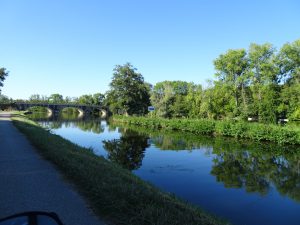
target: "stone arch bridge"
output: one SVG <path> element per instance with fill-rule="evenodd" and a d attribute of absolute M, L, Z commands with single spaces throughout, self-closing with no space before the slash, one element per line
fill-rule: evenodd
<path fill-rule="evenodd" d="M 106 117 L 107 115 L 107 109 L 104 107 L 96 105 L 90 105 L 70 104 L 64 104 L 44 103 L 27 103 L 17 102 L 12 104 L 13 108 L 14 108 L 21 111 L 22 110 L 26 110 L 32 107 L 38 106 L 43 107 L 44 107 L 48 110 L 49 114 L 57 114 L 61 111 L 66 108 L 75 108 L 79 111 L 80 115 L 88 114 L 94 112 L 94 111 L 98 111 L 101 112 L 101 117 Z"/>

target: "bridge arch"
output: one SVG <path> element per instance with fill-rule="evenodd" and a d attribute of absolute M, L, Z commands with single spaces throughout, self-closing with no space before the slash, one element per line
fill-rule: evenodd
<path fill-rule="evenodd" d="M 71 106 L 64 106 L 66 107 L 62 107 L 60 111 L 62 112 L 67 109 L 73 109 L 78 110 L 76 111 L 80 114 L 78 114 L 78 118 L 80 118 L 84 116 L 85 112 L 83 109 L 77 107 Z"/>
<path fill-rule="evenodd" d="M 47 117 L 51 117 L 53 114 L 53 110 L 51 108 L 44 106 L 25 106 L 20 110 L 32 111 L 30 112 L 34 111 L 34 108 L 37 107 L 43 108 L 45 109 L 47 113 Z"/>
<path fill-rule="evenodd" d="M 103 109 L 100 109 L 101 114 L 100 117 L 102 118 L 106 118 L 108 115 L 107 110 Z"/>

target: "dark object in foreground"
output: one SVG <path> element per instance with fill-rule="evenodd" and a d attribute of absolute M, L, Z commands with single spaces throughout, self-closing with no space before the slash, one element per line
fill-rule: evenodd
<path fill-rule="evenodd" d="M 52 212 L 43 212 L 35 211 L 33 212 L 26 212 L 17 214 L 1 219 L 0 220 L 0 225 L 63 225 L 63 224 L 56 213 Z"/>

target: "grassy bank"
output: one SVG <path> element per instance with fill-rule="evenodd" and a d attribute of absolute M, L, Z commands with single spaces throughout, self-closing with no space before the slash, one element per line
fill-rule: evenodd
<path fill-rule="evenodd" d="M 281 144 L 300 144 L 300 129 L 293 127 L 285 126 L 281 126 L 269 124 L 249 123 L 244 122 L 224 121 L 192 119 L 165 119 L 159 118 L 137 117 L 132 117 L 114 116 L 113 121 L 129 124 L 148 127 L 160 129 L 177 130 L 199 134 L 215 135 L 228 136 L 239 138 L 246 138 L 259 141 L 270 141 L 275 142 Z"/>
<path fill-rule="evenodd" d="M 150 184 L 142 180 L 128 171 L 108 161 L 101 157 L 94 155 L 90 150 L 78 146 L 42 128 L 34 122 L 20 116 L 13 118 L 14 125 L 25 135 L 44 157 L 56 165 L 66 178 L 73 182 L 81 193 L 88 199 L 95 212 L 111 224 L 130 224 L 134 225 L 153 224 L 161 225 L 168 224 L 187 224 L 191 225 L 196 224 L 210 225 L 223 224 L 227 224 L 202 211 L 197 207 L 178 199 L 174 196 L 170 194 L 162 192 Z"/>

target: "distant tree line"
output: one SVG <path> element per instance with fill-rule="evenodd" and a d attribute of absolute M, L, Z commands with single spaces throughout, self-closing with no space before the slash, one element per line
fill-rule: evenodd
<path fill-rule="evenodd" d="M 86 94 L 79 97 L 68 97 L 70 96 L 64 97 L 63 95 L 56 93 L 57 94 L 52 94 L 49 96 L 42 95 L 36 94 L 31 95 L 28 100 L 20 99 L 15 100 L 15 102 L 19 102 L 38 103 L 43 103 L 62 104 L 72 104 L 91 105 L 103 105 L 104 95 L 100 93 L 92 94 Z"/>

